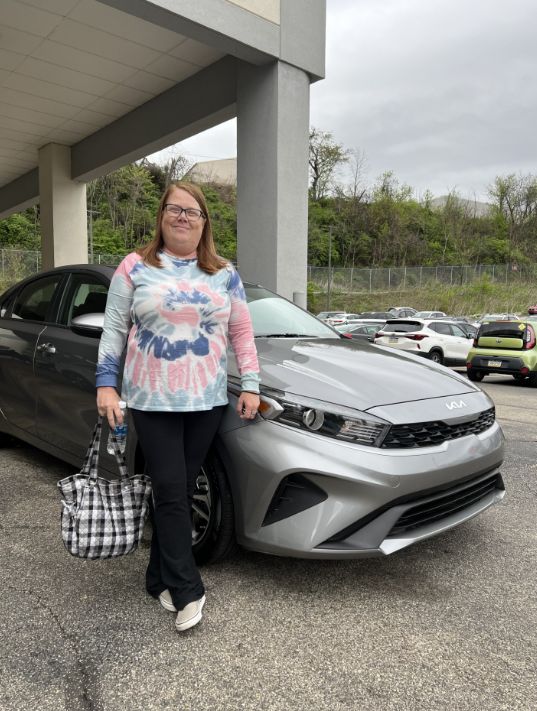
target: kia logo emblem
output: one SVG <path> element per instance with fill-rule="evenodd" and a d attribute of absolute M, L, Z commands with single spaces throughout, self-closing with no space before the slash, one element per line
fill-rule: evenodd
<path fill-rule="evenodd" d="M 456 409 L 460 409 L 468 406 L 466 404 L 463 400 L 458 400 L 460 401 L 452 401 L 448 403 L 446 403 L 446 407 L 450 410 Z"/>

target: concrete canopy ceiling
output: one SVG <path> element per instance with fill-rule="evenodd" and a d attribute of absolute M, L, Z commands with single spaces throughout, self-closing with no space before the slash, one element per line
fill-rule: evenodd
<path fill-rule="evenodd" d="M 39 147 L 52 142 L 74 145 L 223 57 L 224 52 L 95 0 L 1 0 L 0 27 L 0 188 L 36 168 Z"/>

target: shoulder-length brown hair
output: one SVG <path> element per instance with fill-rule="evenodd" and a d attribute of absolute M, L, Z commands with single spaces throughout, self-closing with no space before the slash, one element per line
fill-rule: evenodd
<path fill-rule="evenodd" d="M 204 226 L 201 238 L 197 248 L 198 267 L 209 274 L 213 274 L 227 266 L 228 262 L 217 254 L 214 242 L 211 223 L 205 198 L 202 191 L 197 185 L 188 182 L 174 181 L 169 184 L 160 201 L 157 215 L 155 235 L 151 242 L 136 250 L 146 264 L 157 267 L 163 267 L 157 253 L 164 248 L 164 241 L 162 235 L 162 221 L 164 206 L 167 202 L 171 192 L 176 188 L 183 190 L 191 195 L 197 202 L 204 215 Z"/>

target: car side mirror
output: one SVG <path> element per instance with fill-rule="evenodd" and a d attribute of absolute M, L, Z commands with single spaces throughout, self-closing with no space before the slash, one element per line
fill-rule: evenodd
<path fill-rule="evenodd" d="M 104 313 L 88 313 L 76 317 L 71 320 L 70 327 L 73 332 L 79 335 L 90 337 L 99 338 L 101 337 L 104 324 Z"/>

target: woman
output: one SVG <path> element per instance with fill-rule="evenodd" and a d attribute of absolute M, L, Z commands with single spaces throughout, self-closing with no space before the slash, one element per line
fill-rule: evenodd
<path fill-rule="evenodd" d="M 153 486 L 153 535 L 146 577 L 147 590 L 165 609 L 177 612 L 176 627 L 179 632 L 188 629 L 200 621 L 206 593 L 192 554 L 191 535 L 191 508 L 196 478 L 217 430 L 227 402 L 227 371 L 226 354 L 228 337 L 234 351 L 241 377 L 242 391 L 237 404 L 238 415 L 244 419 L 254 419 L 259 406 L 259 370 L 250 317 L 241 280 L 234 268 L 216 254 L 206 202 L 200 189 L 192 184 L 177 182 L 170 185 L 163 196 L 158 210 L 155 237 L 148 245 L 125 257 L 114 274 L 109 291 L 97 367 L 97 409 L 113 427 L 123 419 L 117 387 L 122 353 L 127 340 L 127 351 L 123 375 L 122 396 L 130 409 Z"/>

